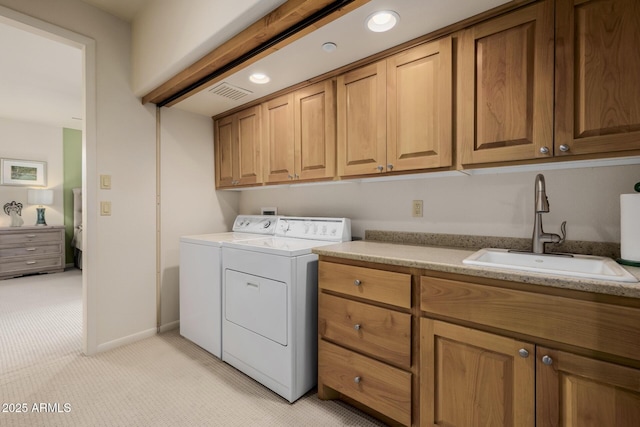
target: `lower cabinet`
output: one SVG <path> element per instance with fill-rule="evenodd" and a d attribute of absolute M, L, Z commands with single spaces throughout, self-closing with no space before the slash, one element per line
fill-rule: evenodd
<path fill-rule="evenodd" d="M 640 372 L 636 348 L 640 343 L 640 308 L 603 302 L 592 296 L 584 300 L 496 286 L 422 276 L 421 281 L 420 303 L 423 316 L 420 320 L 420 425 L 425 426 L 560 426 L 583 427 L 614 426 L 618 427 L 637 426 L 640 419 Z M 549 348 L 542 344 L 551 341 L 564 348 L 574 348 L 575 352 Z M 629 361 L 629 367 L 612 362 L 622 358 Z M 530 342 L 513 338 L 522 335 L 530 336 Z M 480 329 L 498 329 L 505 334 L 485 331 Z M 446 317 L 448 321 L 434 320 L 431 316 Z"/>
<path fill-rule="evenodd" d="M 422 318 L 420 322 L 421 344 L 421 404 L 420 410 L 422 426 L 534 426 L 535 365 L 534 360 L 535 348 L 532 344 L 444 322 Z"/>
<path fill-rule="evenodd" d="M 421 426 L 576 426 L 637 426 L 640 419 L 640 370 L 627 367 L 544 347 L 502 336 L 431 319 L 421 318 L 421 378 L 427 380 L 421 382 Z"/>
<path fill-rule="evenodd" d="M 476 277 L 321 256 L 319 261 L 318 332 L 318 395 L 320 399 L 344 399 L 391 425 L 461 427 L 476 426 L 601 427 L 606 426 L 627 427 L 640 425 L 640 305 L 637 299 Z"/>
<path fill-rule="evenodd" d="M 412 424 L 412 393 L 414 377 L 412 369 L 412 316 L 408 311 L 411 304 L 411 275 L 407 274 L 320 261 L 319 266 L 318 333 L 318 395 L 321 399 L 348 398 L 380 414 L 385 421 L 408 426 Z"/>
<path fill-rule="evenodd" d="M 638 426 L 640 422 L 640 370 L 566 352 L 539 347 L 536 351 L 536 425 L 541 427 L 562 426 L 614 426 L 619 427 Z"/>

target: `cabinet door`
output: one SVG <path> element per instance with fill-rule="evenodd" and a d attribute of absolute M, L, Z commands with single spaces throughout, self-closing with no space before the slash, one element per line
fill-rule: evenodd
<path fill-rule="evenodd" d="M 420 323 L 421 345 L 420 426 L 534 426 L 534 384 L 535 370 L 534 345 L 493 334 L 430 319 L 421 318 Z"/>
<path fill-rule="evenodd" d="M 563 155 L 640 150 L 640 31 L 640 3 L 636 0 L 557 0 L 556 5 L 557 18 L 556 35 L 556 111 L 555 134 L 556 155 Z"/>
<path fill-rule="evenodd" d="M 237 113 L 237 159 L 238 164 L 236 181 L 238 185 L 245 185 L 262 183 L 261 164 L 260 160 L 261 156 L 261 123 L 260 106 L 256 106 Z"/>
<path fill-rule="evenodd" d="M 553 58 L 554 26 L 553 1 L 547 0 L 475 26 L 461 33 L 458 54 L 457 128 L 460 151 L 459 163 L 463 165 L 529 159 L 548 156 L 552 153 L 553 123 Z M 547 147 L 548 154 L 541 153 L 542 147 Z"/>
<path fill-rule="evenodd" d="M 338 142 L 338 172 L 339 176 L 361 175 L 385 172 L 386 166 L 386 65 L 384 60 L 347 73 L 338 77 L 337 82 Z"/>
<path fill-rule="evenodd" d="M 570 426 L 591 427 L 607 426 L 626 427 L 637 426 L 640 419 L 640 370 L 634 369 L 564 352 L 538 347 L 536 357 L 536 417 L 538 426 Z"/>
<path fill-rule="evenodd" d="M 265 182 L 282 182 L 294 179 L 294 111 L 293 93 L 291 93 L 268 101 L 263 104 L 264 122 L 265 160 L 266 171 L 265 172 Z"/>
<path fill-rule="evenodd" d="M 387 170 L 410 170 L 451 166 L 452 160 L 452 39 L 448 37 L 441 40 L 419 46 L 389 58 L 387 63 Z"/>
<path fill-rule="evenodd" d="M 335 137 L 336 131 L 335 126 L 336 118 L 334 81 L 328 80 L 304 88 L 295 92 L 295 156 L 296 172 L 300 180 L 331 178 L 335 175 L 336 147 Z"/>
<path fill-rule="evenodd" d="M 233 115 L 215 121 L 215 135 L 214 144 L 215 146 L 216 188 L 232 187 L 235 184 L 234 173 L 237 167 L 234 157 L 234 148 L 236 139 L 237 123 L 237 117 Z"/>

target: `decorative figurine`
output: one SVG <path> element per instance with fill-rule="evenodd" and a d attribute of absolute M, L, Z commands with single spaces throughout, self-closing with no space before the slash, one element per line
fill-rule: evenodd
<path fill-rule="evenodd" d="M 19 227 L 23 225 L 24 221 L 21 217 L 21 212 L 23 207 L 22 203 L 18 203 L 14 201 L 4 204 L 4 212 L 11 217 L 11 227 Z"/>

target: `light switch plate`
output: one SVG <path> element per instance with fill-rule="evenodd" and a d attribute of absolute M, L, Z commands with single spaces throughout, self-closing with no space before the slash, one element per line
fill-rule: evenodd
<path fill-rule="evenodd" d="M 111 202 L 109 201 L 101 201 L 100 204 L 100 215 L 103 216 L 111 216 Z"/>
<path fill-rule="evenodd" d="M 103 189 L 111 189 L 111 175 L 100 175 L 100 188 Z"/>

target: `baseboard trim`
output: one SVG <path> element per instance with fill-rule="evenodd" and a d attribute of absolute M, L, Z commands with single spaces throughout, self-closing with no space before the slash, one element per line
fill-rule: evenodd
<path fill-rule="evenodd" d="M 97 351 L 98 353 L 106 351 L 128 344 L 156 335 L 156 328 L 152 328 L 147 330 L 143 331 L 124 337 L 104 343 L 97 345 Z"/>
<path fill-rule="evenodd" d="M 178 320 L 160 326 L 160 333 L 162 333 L 179 328 L 180 324 L 180 321 Z"/>

